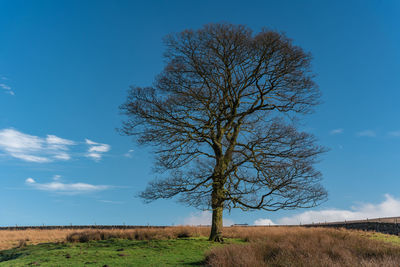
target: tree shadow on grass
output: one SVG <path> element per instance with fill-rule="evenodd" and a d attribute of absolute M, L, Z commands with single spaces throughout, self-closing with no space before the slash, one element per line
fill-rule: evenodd
<path fill-rule="evenodd" d="M 46 251 L 53 250 L 62 249 L 68 247 L 64 244 L 54 243 L 41 243 L 43 244 L 31 245 L 26 246 L 28 247 L 18 248 L 14 248 L 0 251 L 0 263 L 3 262 L 12 260 L 31 255 L 33 253 L 38 250 L 44 250 L 42 249 L 48 250 Z"/>
<path fill-rule="evenodd" d="M 11 250 L 0 251 L 0 263 L 3 262 L 16 259 L 22 256 L 26 255 L 27 254 L 22 252 L 15 249 L 9 249 Z"/>
<path fill-rule="evenodd" d="M 206 261 L 204 260 L 200 260 L 202 261 L 196 261 L 192 262 L 184 263 L 184 265 L 189 266 L 206 266 Z"/>

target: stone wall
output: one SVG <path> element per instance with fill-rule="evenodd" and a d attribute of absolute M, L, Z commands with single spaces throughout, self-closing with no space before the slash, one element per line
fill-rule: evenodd
<path fill-rule="evenodd" d="M 312 224 L 304 225 L 302 226 L 309 227 L 324 227 L 341 228 L 352 229 L 368 231 L 374 231 L 387 234 L 399 235 L 400 231 L 400 224 L 396 223 L 374 222 L 347 222 L 343 223 L 332 223 L 316 224 Z"/>

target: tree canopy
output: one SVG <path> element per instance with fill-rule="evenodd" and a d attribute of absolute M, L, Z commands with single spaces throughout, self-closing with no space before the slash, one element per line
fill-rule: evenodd
<path fill-rule="evenodd" d="M 156 78 L 152 87 L 131 87 L 126 103 L 120 108 L 127 117 L 120 131 L 127 135 L 134 135 L 140 144 L 153 146 L 157 156 L 155 165 L 157 176 L 140 195 L 146 201 L 179 196 L 179 200 L 189 205 L 213 211 L 212 228 L 210 240 L 221 241 L 223 209 L 240 208 L 244 210 L 261 209 L 272 211 L 284 209 L 313 207 L 325 199 L 327 194 L 320 183 L 321 173 L 314 167 L 319 155 L 326 150 L 317 144 L 314 135 L 297 130 L 295 120 L 312 111 L 314 106 L 319 103 L 320 91 L 313 80 L 314 76 L 310 68 L 311 56 L 283 34 L 265 29 L 255 35 L 247 26 L 226 24 L 209 24 L 198 30 L 187 30 L 166 37 L 165 68 Z"/>

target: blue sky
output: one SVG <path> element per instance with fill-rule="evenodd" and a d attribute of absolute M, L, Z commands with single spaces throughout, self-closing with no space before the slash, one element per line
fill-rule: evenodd
<path fill-rule="evenodd" d="M 400 104 L 400 38 L 399 1 L 174 1 L 0 1 L 0 204 L 0 225 L 108 224 L 161 225 L 206 223 L 211 215 L 169 200 L 161 200 L 145 205 L 136 196 L 152 178 L 152 152 L 147 148 L 137 146 L 130 137 L 119 135 L 115 129 L 121 126 L 122 117 L 117 107 L 124 102 L 130 85 L 146 86 L 152 84 L 154 78 L 163 68 L 163 36 L 189 28 L 196 29 L 208 23 L 223 22 L 247 25 L 256 32 L 264 27 L 283 32 L 297 44 L 313 54 L 313 69 L 323 95 L 323 101 L 314 114 L 304 119 L 304 128 L 317 136 L 321 144 L 331 149 L 318 165 L 324 176 L 323 184 L 329 192 L 329 200 L 313 210 L 280 211 L 274 213 L 262 211 L 225 213 L 226 223 L 289 223 L 400 215 Z"/>

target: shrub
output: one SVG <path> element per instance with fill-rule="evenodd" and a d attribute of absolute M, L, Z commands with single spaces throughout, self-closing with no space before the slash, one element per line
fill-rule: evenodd
<path fill-rule="evenodd" d="M 67 235 L 66 240 L 68 242 L 74 243 L 79 242 L 86 242 L 100 240 L 107 240 L 113 238 L 118 238 L 132 240 L 146 240 L 165 239 L 184 238 L 193 237 L 204 236 L 208 234 L 209 228 L 203 227 L 195 227 L 177 226 L 179 227 L 155 228 L 146 228 L 123 230 L 91 230 L 79 231 L 73 232 Z"/>
<path fill-rule="evenodd" d="M 95 241 L 104 240 L 104 235 L 99 231 L 86 231 L 82 232 L 75 232 L 68 235 L 67 234 L 66 240 L 69 242 L 74 243 L 79 242 L 83 243 L 91 241 Z"/>

